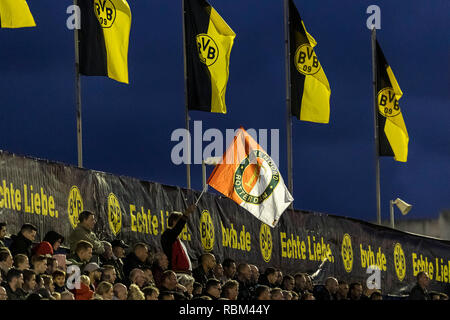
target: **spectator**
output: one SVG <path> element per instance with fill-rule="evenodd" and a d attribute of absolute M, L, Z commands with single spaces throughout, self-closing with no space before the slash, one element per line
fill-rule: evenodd
<path fill-rule="evenodd" d="M 276 287 L 275 283 L 276 283 L 278 276 L 276 269 L 271 267 L 267 267 L 264 273 L 264 274 L 261 275 L 259 280 L 259 284 L 269 286 L 267 287 L 272 288 Z"/>
<path fill-rule="evenodd" d="M 137 285 L 133 284 L 131 284 L 128 291 L 128 295 L 127 300 L 145 300 L 145 297 L 143 293 Z"/>
<path fill-rule="evenodd" d="M 284 290 L 290 291 L 294 289 L 295 280 L 293 279 L 295 278 L 290 275 L 284 275 L 281 287 Z"/>
<path fill-rule="evenodd" d="M 77 300 L 91 300 L 94 296 L 94 292 L 91 288 L 90 285 L 91 283 L 89 277 L 85 275 L 81 275 L 83 276 L 80 276 L 80 285 L 78 289 L 74 289 L 74 299 Z"/>
<path fill-rule="evenodd" d="M 103 271 L 101 277 L 101 281 L 104 281 L 114 284 L 116 280 L 116 271 L 113 265 L 104 265 L 103 267 Z"/>
<path fill-rule="evenodd" d="M 47 269 L 47 259 L 45 256 L 41 255 L 39 256 L 33 256 L 31 260 L 33 268 L 32 270 L 36 273 L 36 275 L 44 275 Z"/>
<path fill-rule="evenodd" d="M 313 290 L 313 288 L 312 277 L 310 275 L 305 273 L 306 285 L 306 289 L 310 292 L 314 291 Z"/>
<path fill-rule="evenodd" d="M 27 294 L 23 291 L 22 287 L 23 283 L 23 275 L 22 271 L 19 270 L 14 268 L 11 268 L 8 272 L 6 278 L 6 285 L 5 289 L 8 296 L 8 300 L 24 300 Z"/>
<path fill-rule="evenodd" d="M 173 295 L 175 300 L 186 300 L 185 296 L 177 291 L 178 284 L 177 279 L 175 272 L 171 270 L 168 270 L 163 273 L 161 287 L 159 288 L 160 290 L 160 301 L 161 299 L 161 295 L 163 295 L 168 292 Z"/>
<path fill-rule="evenodd" d="M 142 268 L 143 273 L 144 271 L 144 277 L 145 275 L 146 282 L 144 285 L 144 286 L 151 285 L 155 285 L 155 281 L 154 280 L 152 271 L 151 266 L 147 265 L 144 265 Z"/>
<path fill-rule="evenodd" d="M 112 244 L 107 241 L 101 241 L 101 242 L 103 245 L 104 250 L 103 254 L 101 254 L 99 258 L 100 260 L 100 265 L 107 265 L 113 263 L 113 257 Z"/>
<path fill-rule="evenodd" d="M 23 254 L 17 254 L 14 258 L 14 262 L 13 266 L 18 269 L 22 271 L 30 268 L 29 260 L 27 256 Z"/>
<path fill-rule="evenodd" d="M 26 294 L 29 294 L 34 292 L 36 288 L 37 283 L 36 282 L 36 275 L 34 271 L 29 269 L 24 269 L 26 270 L 21 270 L 23 275 L 23 283 L 22 288 Z"/>
<path fill-rule="evenodd" d="M 195 281 L 194 277 L 191 276 L 186 274 L 179 274 L 178 276 L 177 274 L 177 279 L 178 283 L 186 288 L 186 293 L 185 291 L 186 298 L 190 300 L 191 299 L 193 298 L 193 291 L 194 287 L 193 286 Z"/>
<path fill-rule="evenodd" d="M 333 277 L 329 277 L 325 280 L 325 284 L 316 286 L 313 293 L 316 300 L 326 301 L 330 301 L 335 300 L 335 295 L 338 289 L 339 285 L 337 279 Z"/>
<path fill-rule="evenodd" d="M 306 275 L 303 273 L 297 273 L 294 275 L 294 279 L 295 283 L 294 286 L 294 290 L 299 296 L 300 298 L 307 290 L 307 284 Z"/>
<path fill-rule="evenodd" d="M 114 267 L 116 269 L 116 273 L 117 277 L 116 282 L 126 282 L 126 278 L 123 269 L 124 264 L 122 260 L 125 256 L 125 249 L 129 248 L 130 247 L 126 244 L 125 244 L 123 240 L 119 240 L 118 239 L 111 241 L 112 253 L 113 253 L 112 258 L 113 262 L 111 263 Z"/>
<path fill-rule="evenodd" d="M 134 268 L 130 273 L 130 283 L 133 284 L 137 285 L 140 288 L 146 287 L 145 286 L 147 282 L 147 279 L 144 272 L 140 269 L 138 268 Z"/>
<path fill-rule="evenodd" d="M 302 295 L 301 300 L 305 300 L 303 301 L 310 300 L 316 300 L 314 296 L 311 292 L 307 291 L 304 291 L 306 292 Z"/>
<path fill-rule="evenodd" d="M 114 293 L 113 290 L 113 286 L 110 282 L 102 281 L 104 282 L 100 282 L 97 287 L 95 293 L 96 295 L 101 297 L 103 301 L 104 300 L 113 300 Z"/>
<path fill-rule="evenodd" d="M 339 283 L 338 291 L 337 289 L 336 296 L 336 300 L 348 300 L 348 297 L 349 287 L 348 283 L 342 280 L 339 280 L 338 285 Z"/>
<path fill-rule="evenodd" d="M 8 271 L 12 268 L 13 264 L 13 259 L 10 251 L 6 248 L 2 248 L 1 250 L 0 248 L 0 267 L 1 277 L 5 282 L 6 280 Z"/>
<path fill-rule="evenodd" d="M 218 300 L 220 297 L 222 289 L 220 281 L 214 278 L 210 278 L 206 283 L 205 288 L 205 295 L 210 297 L 213 300 Z"/>
<path fill-rule="evenodd" d="M 293 297 L 293 291 L 286 290 L 282 290 L 282 292 L 284 300 L 291 301 Z"/>
<path fill-rule="evenodd" d="M 224 260 L 222 264 L 223 268 L 224 277 L 221 279 L 220 280 L 224 283 L 229 280 L 234 279 L 235 275 L 236 275 L 237 267 L 235 260 L 228 258 L 224 259 Z"/>
<path fill-rule="evenodd" d="M 80 240 L 76 245 L 75 249 L 75 253 L 68 259 L 71 263 L 76 265 L 80 268 L 81 272 L 83 272 L 86 265 L 88 264 L 92 257 L 92 253 L 93 247 L 91 243 L 87 241 L 83 240 Z"/>
<path fill-rule="evenodd" d="M 219 279 L 219 280 L 223 279 L 224 273 L 223 267 L 221 263 L 217 263 L 216 261 L 215 267 L 214 265 L 213 272 L 214 278 Z"/>
<path fill-rule="evenodd" d="M 60 234 L 54 231 L 48 231 L 44 237 L 43 241 L 49 242 L 52 247 L 54 253 L 56 253 L 59 249 L 60 247 L 63 243 L 65 238 Z"/>
<path fill-rule="evenodd" d="M 53 254 L 53 249 L 50 243 L 45 241 L 40 242 L 40 243 L 33 247 L 31 251 L 32 257 L 35 256 L 44 255 L 42 256 L 51 257 Z"/>
<path fill-rule="evenodd" d="M 224 284 L 222 286 L 222 295 L 220 295 L 224 298 L 226 298 L 229 300 L 237 300 L 239 292 L 239 285 L 238 281 L 234 280 L 229 280 Z"/>
<path fill-rule="evenodd" d="M 142 290 L 143 294 L 144 292 L 145 300 L 158 300 L 159 294 L 159 289 L 153 286 L 147 286 Z"/>
<path fill-rule="evenodd" d="M 283 278 L 283 274 L 281 270 L 277 269 L 276 270 L 277 277 L 275 282 L 275 286 L 279 288 L 282 286 Z"/>
<path fill-rule="evenodd" d="M 430 297 L 428 293 L 427 288 L 429 284 L 429 277 L 427 273 L 427 272 L 422 271 L 417 274 L 416 280 L 417 278 L 417 282 L 416 284 L 412 289 L 409 296 L 409 300 L 430 300 Z"/>
<path fill-rule="evenodd" d="M 256 265 L 250 264 L 251 274 L 252 272 L 251 280 L 251 284 L 252 286 L 256 286 L 258 282 L 260 274 L 259 271 L 258 267 Z"/>
<path fill-rule="evenodd" d="M 361 298 L 363 289 L 361 283 L 355 282 L 356 283 L 351 283 L 349 287 L 349 299 L 355 301 L 359 301 Z"/>
<path fill-rule="evenodd" d="M 55 270 L 52 275 L 55 288 L 55 292 L 60 293 L 61 293 L 66 290 L 65 284 L 65 280 L 66 274 L 64 271 L 60 270 Z"/>
<path fill-rule="evenodd" d="M 102 272 L 103 270 L 97 263 L 91 262 L 84 267 L 83 273 L 89 277 L 90 281 L 90 288 L 94 291 L 95 291 L 97 286 L 101 280 Z"/>
<path fill-rule="evenodd" d="M 12 256 L 14 256 L 17 254 L 25 254 L 29 258 L 31 258 L 31 248 L 37 232 L 37 228 L 31 224 L 27 223 L 22 225 L 20 232 L 16 235 L 11 236 L 12 242 L 9 249 L 10 249 Z"/>
<path fill-rule="evenodd" d="M 255 296 L 256 300 L 271 300 L 270 288 L 268 286 L 264 285 L 260 285 L 256 287 L 255 292 Z"/>
<path fill-rule="evenodd" d="M 126 286 L 124 284 L 120 283 L 116 283 L 113 287 L 113 289 L 114 295 L 113 300 L 127 300 L 128 290 Z"/>
<path fill-rule="evenodd" d="M 0 247 L 6 247 L 5 243 L 4 243 L 7 232 L 7 226 L 6 222 L 0 222 Z"/>
<path fill-rule="evenodd" d="M 58 269 L 58 260 L 57 262 L 56 258 L 50 257 L 48 258 L 47 259 L 47 268 L 45 272 L 45 274 L 50 275 L 52 275 L 54 271 Z"/>
<path fill-rule="evenodd" d="M 381 292 L 382 291 L 376 290 L 375 291 L 374 290 L 370 296 L 370 300 L 383 300 Z"/>
<path fill-rule="evenodd" d="M 276 287 L 270 290 L 271 300 L 284 300 L 283 294 L 282 293 L 282 289 L 278 287 Z"/>
<path fill-rule="evenodd" d="M 37 291 L 37 293 L 41 294 L 43 298 L 49 299 L 51 300 L 52 299 L 51 295 L 54 291 L 54 286 L 52 277 L 44 274 L 41 277 L 44 283 L 44 287 Z"/>
<path fill-rule="evenodd" d="M 104 251 L 104 247 L 102 243 L 93 231 L 96 223 L 95 214 L 89 211 L 84 211 L 79 214 L 79 223 L 69 236 L 69 240 L 70 250 L 72 253 L 76 253 L 76 248 L 79 241 L 83 240 L 89 242 L 92 246 L 92 255 L 95 256 L 93 260 L 98 263 L 98 258 Z"/>
<path fill-rule="evenodd" d="M 75 300 L 74 296 L 71 292 L 67 291 L 65 291 L 61 293 L 61 300 Z"/>
<path fill-rule="evenodd" d="M 203 287 L 201 283 L 195 282 L 194 282 L 193 286 L 193 290 L 192 292 L 193 298 L 199 297 L 201 296 L 203 291 Z"/>
<path fill-rule="evenodd" d="M 0 286 L 0 301 L 3 300 L 7 300 L 8 298 L 8 296 L 6 290 L 3 286 Z"/>
<path fill-rule="evenodd" d="M 183 229 L 189 217 L 194 211 L 197 205 L 193 204 L 188 207 L 184 213 L 173 211 L 168 219 L 168 229 L 165 230 L 161 236 L 161 244 L 164 252 L 169 260 L 169 269 L 173 270 L 176 272 L 192 272 L 192 265 L 186 247 L 179 238 L 179 236 Z"/>
<path fill-rule="evenodd" d="M 163 272 L 167 270 L 169 262 L 169 261 L 165 253 L 161 251 L 160 251 L 155 254 L 155 259 L 152 265 L 152 271 L 155 284 L 158 288 L 161 284 L 161 279 Z"/>
<path fill-rule="evenodd" d="M 236 280 L 238 281 L 239 285 L 239 289 L 238 300 L 251 300 L 252 296 L 253 288 L 250 283 L 251 279 L 251 271 L 249 265 L 246 263 L 242 263 L 238 265 L 237 272 Z"/>
<path fill-rule="evenodd" d="M 198 282 L 205 286 L 209 279 L 214 278 L 214 274 L 213 269 L 216 263 L 216 261 L 215 256 L 209 253 L 204 253 L 206 254 L 202 254 L 199 260 L 200 264 L 198 267 L 193 270 L 192 274 L 196 282 Z"/>
<path fill-rule="evenodd" d="M 146 265 L 146 261 L 148 256 L 148 248 L 146 244 L 140 242 L 135 245 L 132 252 L 129 253 L 125 259 L 123 269 L 125 277 L 129 278 L 130 274 L 130 272 L 134 269 L 138 268 L 142 268 Z"/>

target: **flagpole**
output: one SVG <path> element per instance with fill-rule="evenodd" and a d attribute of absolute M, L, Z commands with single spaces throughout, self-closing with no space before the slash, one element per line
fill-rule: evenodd
<path fill-rule="evenodd" d="M 374 106 L 374 123 L 375 145 L 375 160 L 376 182 L 376 190 L 377 212 L 377 224 L 381 225 L 381 207 L 380 184 L 380 172 L 379 149 L 378 122 L 378 118 L 377 116 L 378 112 L 377 107 L 377 95 L 376 88 L 377 80 L 376 41 L 376 30 L 375 25 L 372 30 L 371 36 L 372 48 L 372 55 L 373 77 L 373 84 Z"/>
<path fill-rule="evenodd" d="M 285 37 L 285 58 L 286 80 L 286 117 L 287 139 L 288 180 L 288 189 L 292 196 L 293 192 L 293 169 L 292 165 L 293 161 L 292 152 L 292 128 L 291 105 L 291 98 L 290 75 L 290 50 L 289 27 L 289 5 L 288 0 L 284 0 L 284 15 Z M 293 203 L 291 203 L 290 208 L 293 209 Z"/>
<path fill-rule="evenodd" d="M 79 67 L 79 30 L 75 27 L 74 31 L 75 53 L 75 83 L 76 103 L 77 125 L 77 139 L 78 161 L 78 167 L 83 168 L 82 141 L 82 118 L 81 95 L 81 83 Z M 78 0 L 74 0 L 74 5 L 77 6 L 78 4 Z M 76 16 L 76 19 L 81 19 L 81 17 Z"/>
<path fill-rule="evenodd" d="M 184 70 L 184 76 L 185 88 L 184 92 L 185 98 L 185 123 L 186 129 L 188 133 L 187 152 L 187 158 L 188 160 L 186 164 L 187 184 L 187 189 L 191 189 L 190 165 L 191 155 L 191 144 L 189 124 L 189 111 L 188 107 L 187 72 L 186 43 L 185 26 L 185 11 L 184 0 L 181 0 L 182 4 L 182 17 L 183 39 L 183 48 Z"/>

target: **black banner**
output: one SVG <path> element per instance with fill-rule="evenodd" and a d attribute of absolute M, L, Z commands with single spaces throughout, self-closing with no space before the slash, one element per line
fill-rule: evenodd
<path fill-rule="evenodd" d="M 322 268 L 315 279 L 319 282 L 329 275 L 351 282 L 358 281 L 364 283 L 375 281 L 384 293 L 396 294 L 407 293 L 415 283 L 415 277 L 420 270 L 428 271 L 431 280 L 429 289 L 449 293 L 450 283 L 450 242 L 415 235 L 353 219 L 313 212 L 286 210 L 276 228 L 272 228 L 262 223 L 248 212 L 226 197 L 205 193 L 199 203 L 197 212 L 192 215 L 181 235 L 194 265 L 201 254 L 208 251 L 214 254 L 219 262 L 227 257 L 257 265 L 263 271 L 269 266 L 280 268 L 286 273 L 306 272 L 314 273 L 326 258 Z M 160 235 L 167 227 L 167 218 L 171 211 L 182 211 L 197 199 L 201 192 L 101 172 L 83 169 L 58 163 L 20 156 L 0 151 L 0 221 L 6 221 L 10 232 L 16 233 L 24 222 L 32 223 L 38 227 L 38 238 L 42 239 L 47 231 L 54 230 L 67 237 L 77 224 L 78 214 L 83 210 L 95 211 L 97 220 L 96 231 L 101 239 L 110 240 L 119 238 L 130 244 L 140 241 L 147 242 L 154 251 L 161 250 Z M 375 265 L 379 267 L 379 273 L 375 268 L 367 269 Z"/>

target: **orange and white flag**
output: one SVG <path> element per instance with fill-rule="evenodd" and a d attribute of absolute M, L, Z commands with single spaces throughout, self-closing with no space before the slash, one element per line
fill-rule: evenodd
<path fill-rule="evenodd" d="M 233 142 L 228 148 L 222 158 L 222 161 L 215 168 L 208 180 L 208 184 L 215 189 L 233 200 L 251 213 L 257 218 L 271 227 L 275 227 L 279 220 L 282 214 L 294 199 L 289 192 L 277 167 L 273 160 L 245 130 L 241 127 L 235 136 Z"/>

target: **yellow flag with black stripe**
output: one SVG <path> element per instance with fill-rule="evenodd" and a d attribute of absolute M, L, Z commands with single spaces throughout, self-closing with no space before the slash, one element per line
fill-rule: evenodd
<path fill-rule="evenodd" d="M 36 24 L 28 6 L 27 2 L 24 0 L 0 0 L 0 24 L 1 28 L 12 28 L 35 27 Z"/>
<path fill-rule="evenodd" d="M 89 76 L 106 76 L 117 81 L 125 83 L 129 83 L 128 76 L 128 52 L 129 38 L 131 26 L 131 10 L 126 0 L 78 0 L 78 4 L 81 12 L 81 28 L 79 31 L 79 45 L 80 73 Z"/>
<path fill-rule="evenodd" d="M 296 116 L 299 120 L 320 123 L 329 123 L 330 109 L 330 100 L 331 90 L 327 78 L 315 52 L 314 48 L 317 44 L 316 40 L 307 32 L 305 26 L 295 5 L 292 0 L 289 0 L 289 26 L 290 48 L 290 61 L 291 93 L 291 115 Z"/>
<path fill-rule="evenodd" d="M 225 96 L 229 73 L 230 56 L 235 36 L 233 31 L 211 5 L 206 0 L 184 0 L 186 60 L 188 107 L 189 110 L 197 110 L 209 112 L 223 113 L 227 112 L 225 101 Z"/>
<path fill-rule="evenodd" d="M 377 111 L 379 146 L 379 156 L 393 156 L 396 161 L 407 162 L 409 137 L 407 131 L 399 104 L 399 101 L 403 94 L 393 73 L 391 68 L 388 64 L 377 40 L 376 43 L 376 56 L 377 78 L 376 86 L 378 113 Z"/>

